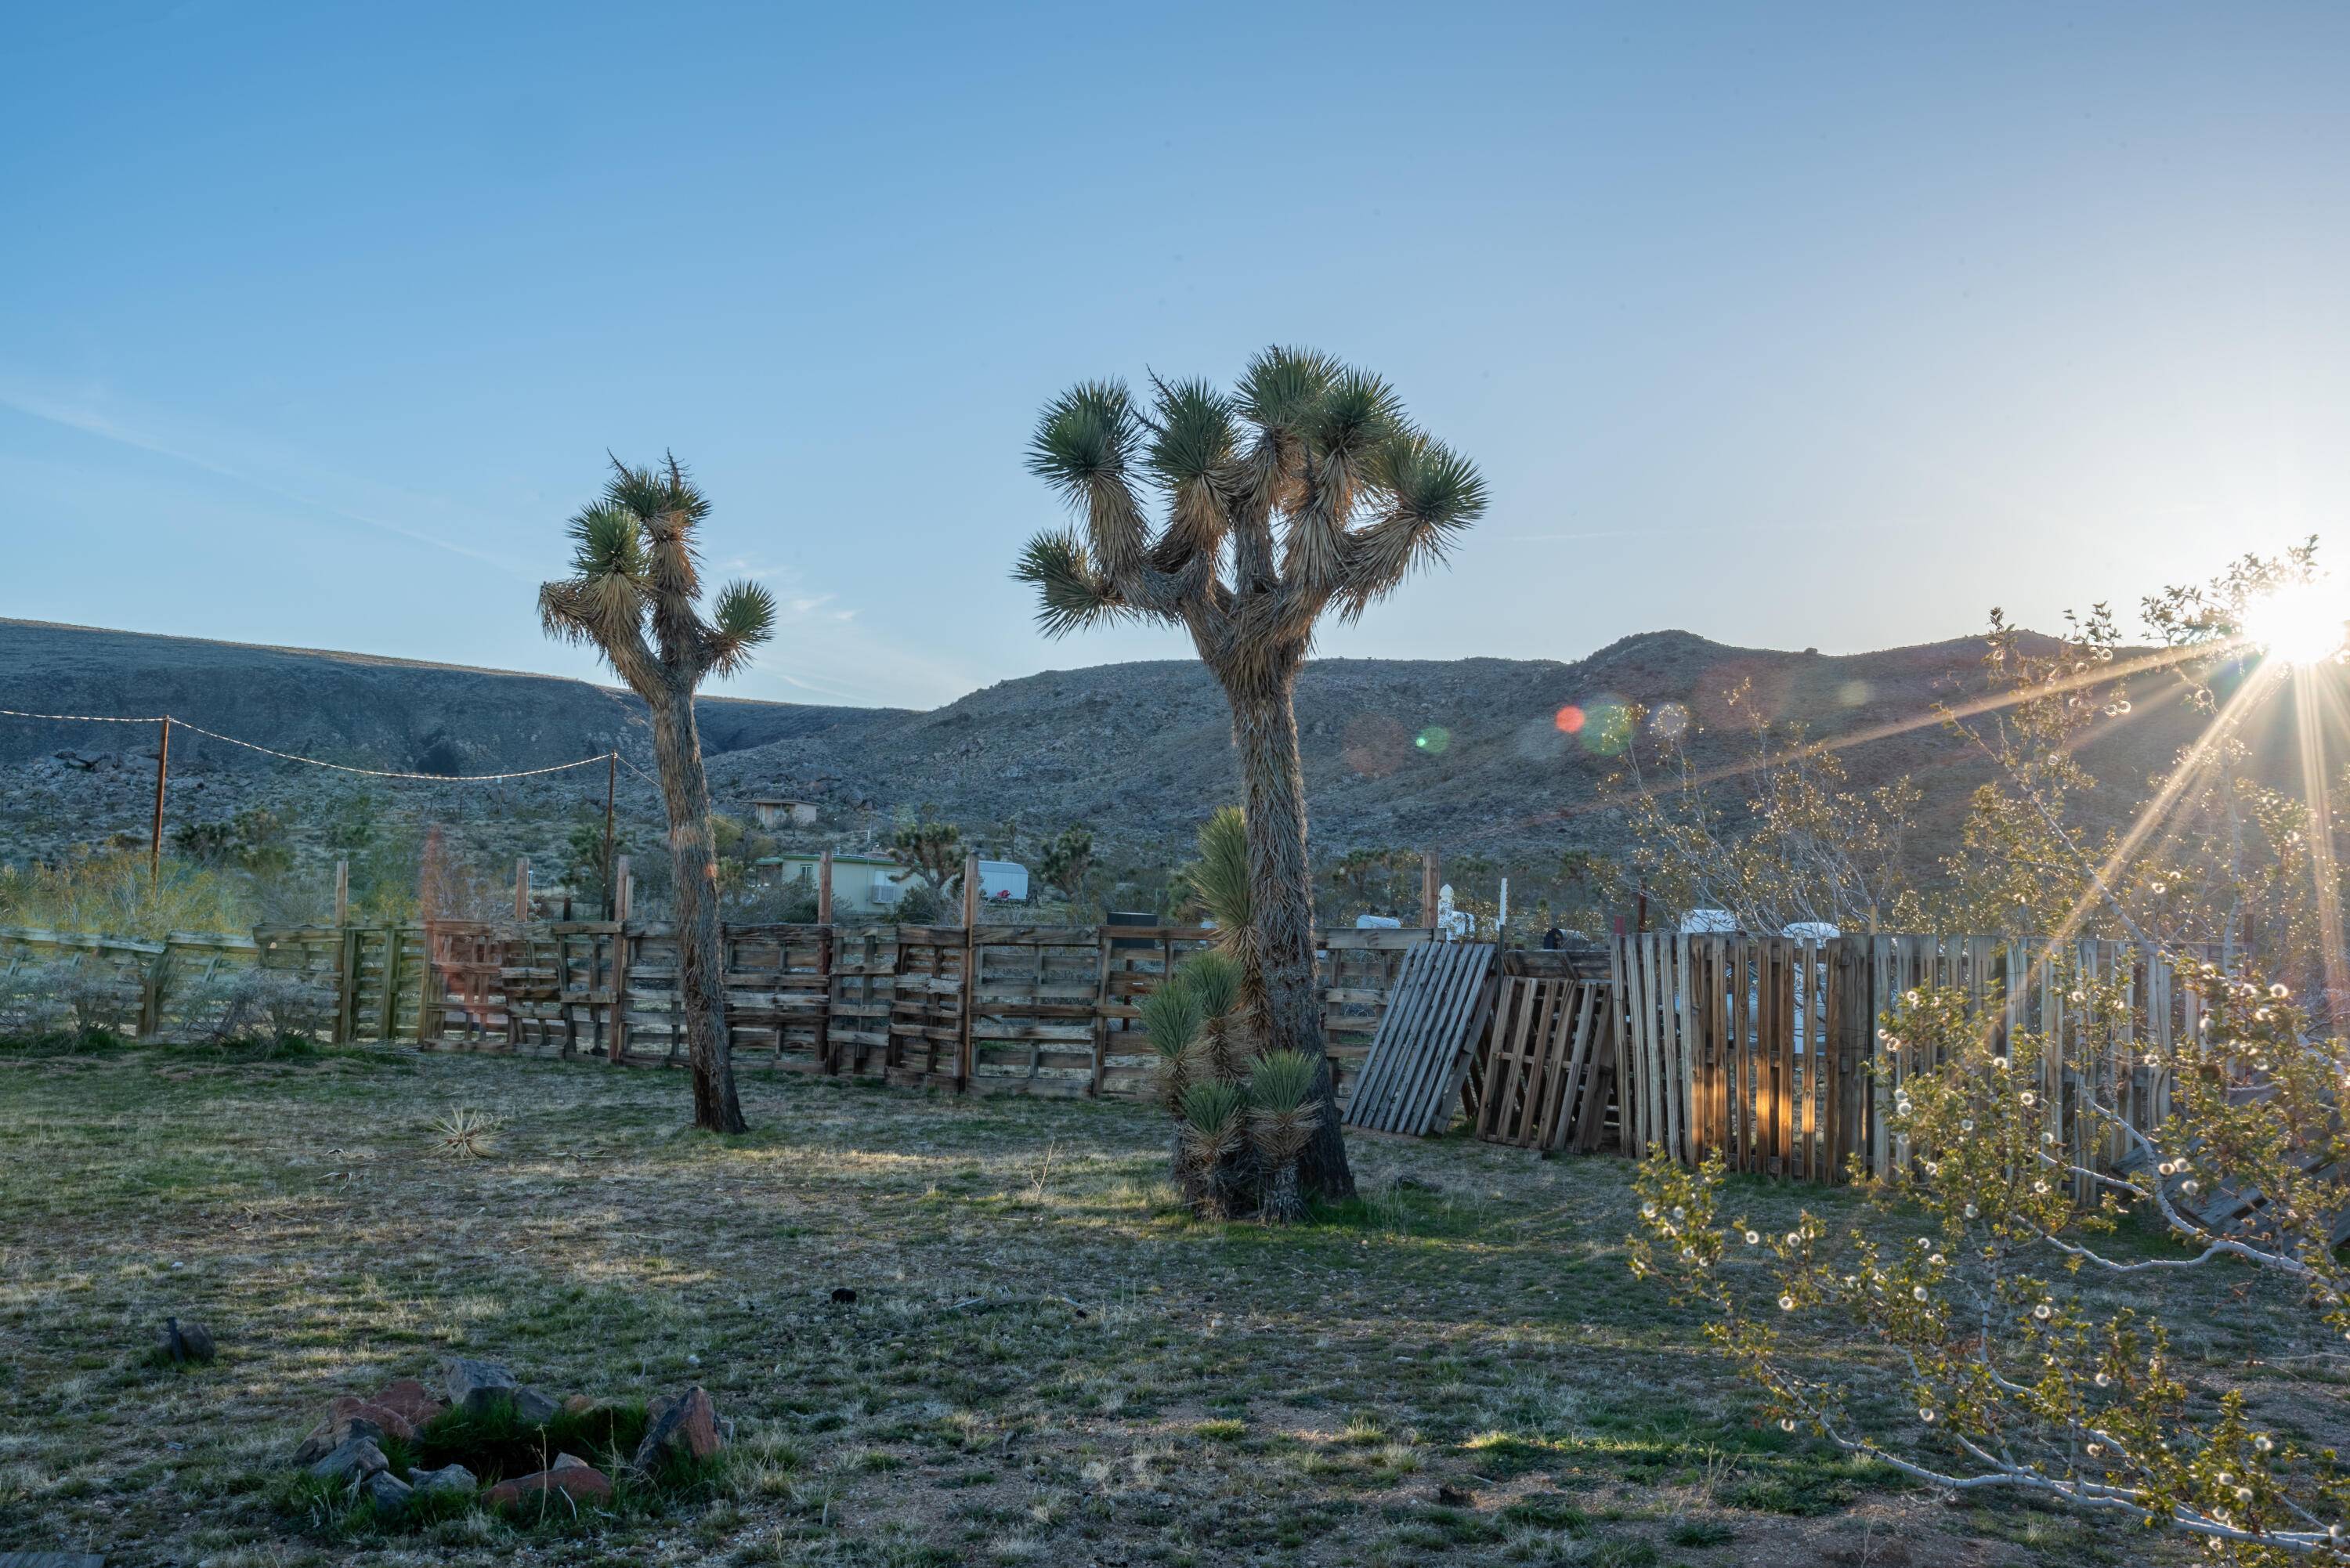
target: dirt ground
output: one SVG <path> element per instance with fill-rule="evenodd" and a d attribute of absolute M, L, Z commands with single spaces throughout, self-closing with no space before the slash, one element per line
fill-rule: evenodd
<path fill-rule="evenodd" d="M 1608 1157 L 1547 1161 L 1462 1140 L 1353 1140 L 1364 1200 L 1307 1230 L 1194 1224 L 1162 1184 L 1164 1124 L 1138 1106 L 949 1098 L 751 1071 L 743 1090 L 754 1133 L 726 1142 L 685 1131 L 686 1083 L 674 1073 L 402 1050 L 250 1056 L 138 1049 L 0 1053 L 0 1549 L 103 1552 L 111 1564 L 473 1563 L 1103 1564 L 1929 1565 L 2144 1562 L 2145 1540 L 2006 1498 L 1956 1504 L 1752 1419 L 1753 1402 L 1687 1320 L 1627 1275 L 1620 1251 L 1633 1207 L 1627 1163 Z M 284 1460 L 333 1395 L 434 1371 L 449 1355 L 498 1359 L 548 1392 L 632 1399 L 701 1383 L 735 1429 L 727 1462 L 702 1487 L 522 1528 L 471 1512 L 391 1532 L 291 1486 Z M 2286 1351 L 2282 1324 L 2216 1288 L 2178 1355 L 2218 1377 Z M 166 1313 L 211 1324 L 223 1353 L 206 1368 L 159 1368 L 146 1353 Z M 1755 1182 L 1739 1200 L 1756 1218 L 1841 1209 L 1851 1198 Z M 465 1108 L 503 1123 L 480 1158 L 447 1148 L 437 1123 Z"/>

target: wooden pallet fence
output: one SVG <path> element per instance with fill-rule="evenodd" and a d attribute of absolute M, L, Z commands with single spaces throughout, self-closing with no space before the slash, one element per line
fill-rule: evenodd
<path fill-rule="evenodd" d="M 1575 976 L 1503 975 L 1482 1065 L 1475 1132 L 1481 1140 L 1549 1152 L 1572 1148 L 1587 1151 L 1599 1147 L 1613 1075 L 1613 1037 L 1607 1023 L 1610 1005 L 1606 984 Z"/>
<path fill-rule="evenodd" d="M 2168 1047 L 2199 1009 L 2195 979 L 2142 944 L 2085 940 L 2050 944 L 1975 935 L 1898 935 L 1814 940 L 1739 934 L 1642 934 L 1617 939 L 1608 948 L 1618 1143 L 1627 1154 L 1661 1147 L 1685 1162 L 1719 1149 L 1733 1169 L 1814 1182 L 1841 1181 L 1854 1160 L 1879 1178 L 1905 1171 L 1920 1154 L 1903 1136 L 1894 1109 L 1909 1075 L 1944 1066 L 1918 1044 L 1889 1051 L 1882 1040 L 1916 989 L 1956 988 L 1995 1043 L 2029 1030 L 2058 1043 L 2040 1065 L 2048 1123 L 2080 1166 L 2111 1168 L 2128 1157 L 2126 1135 L 2083 1111 L 2091 1099 L 2118 1107 L 2131 1127 L 2149 1131 L 2169 1115 L 2170 1085 L 2142 1061 L 2144 1044 Z M 2090 978 L 2118 986 L 2126 1016 L 2100 1021 Z M 2092 1028 L 2111 1022 L 2112 1039 L 2098 1039 Z"/>
<path fill-rule="evenodd" d="M 1417 1137 L 1441 1131 L 1450 1122 L 1492 1006 L 1495 948 L 1492 943 L 1421 941 L 1409 950 L 1344 1114 L 1347 1127 Z"/>

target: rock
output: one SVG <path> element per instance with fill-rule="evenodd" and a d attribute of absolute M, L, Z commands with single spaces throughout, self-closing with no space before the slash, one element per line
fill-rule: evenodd
<path fill-rule="evenodd" d="M 360 1417 L 335 1415 L 308 1433 L 295 1452 L 292 1462 L 297 1466 L 311 1465 L 354 1439 L 362 1439 L 380 1444 L 388 1434 L 372 1421 Z M 335 1402 L 338 1407 L 346 1401 L 339 1399 Z"/>
<path fill-rule="evenodd" d="M 191 1321 L 184 1324 L 176 1317 L 168 1317 L 158 1334 L 159 1352 L 173 1365 L 211 1362 L 216 1357 L 216 1346 L 213 1335 L 203 1324 Z"/>
<path fill-rule="evenodd" d="M 447 1406 L 418 1379 L 401 1378 L 387 1384 L 369 1398 L 369 1403 L 400 1418 L 412 1431 L 420 1429 L 445 1412 Z"/>
<path fill-rule="evenodd" d="M 463 1464 L 452 1463 L 435 1469 L 411 1469 L 408 1484 L 419 1494 L 440 1492 L 469 1494 L 479 1489 L 477 1479 Z"/>
<path fill-rule="evenodd" d="M 359 1479 L 389 1469 L 389 1463 L 377 1443 L 369 1438 L 354 1436 L 340 1443 L 330 1452 L 310 1466 L 309 1473 L 318 1478 L 330 1480 Z"/>
<path fill-rule="evenodd" d="M 547 1396 L 520 1385 L 501 1364 L 454 1357 L 447 1364 L 445 1386 L 450 1403 L 475 1415 L 484 1414 L 509 1401 L 517 1419 L 527 1426 L 543 1426 L 558 1412 L 559 1407 Z"/>
<path fill-rule="evenodd" d="M 560 1456 L 550 1469 L 502 1482 L 481 1494 L 484 1504 L 491 1509 L 554 1506 L 547 1496 L 557 1492 L 573 1503 L 604 1500 L 611 1494 L 611 1482 L 600 1472 L 573 1456 Z"/>
<path fill-rule="evenodd" d="M 377 1513 L 387 1519 L 397 1518 L 405 1512 L 411 1501 L 412 1487 L 394 1477 L 386 1469 L 368 1474 L 360 1484 L 360 1494 L 372 1503 Z"/>
<path fill-rule="evenodd" d="M 712 1400 L 702 1387 L 694 1386 L 680 1397 L 657 1397 L 649 1407 L 650 1426 L 632 1460 L 635 1469 L 649 1472 L 667 1455 L 672 1454 L 697 1461 L 710 1459 L 725 1447 Z"/>
<path fill-rule="evenodd" d="M 595 1407 L 595 1401 L 589 1397 L 583 1394 L 576 1394 L 564 1400 L 563 1410 L 577 1415 L 586 1414 Z"/>

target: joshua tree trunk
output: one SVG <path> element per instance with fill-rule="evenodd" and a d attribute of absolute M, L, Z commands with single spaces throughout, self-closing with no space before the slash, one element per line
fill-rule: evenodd
<path fill-rule="evenodd" d="M 1226 682 L 1243 776 L 1253 929 L 1243 961 L 1263 1006 L 1266 1049 L 1300 1051 L 1318 1065 L 1312 1104 L 1317 1108 L 1317 1126 L 1299 1161 L 1299 1176 L 1305 1190 L 1330 1200 L 1351 1198 L 1356 1189 L 1340 1127 L 1321 1016 L 1304 783 L 1293 704 L 1296 660 L 1287 659 L 1273 671 L 1234 676 Z"/>
<path fill-rule="evenodd" d="M 723 941 L 719 906 L 714 847 L 709 818 L 708 790 L 691 691 L 671 687 L 661 701 L 650 703 L 658 769 L 670 817 L 680 990 L 693 1085 L 695 1127 L 730 1134 L 747 1130 L 732 1073 L 723 975 Z"/>

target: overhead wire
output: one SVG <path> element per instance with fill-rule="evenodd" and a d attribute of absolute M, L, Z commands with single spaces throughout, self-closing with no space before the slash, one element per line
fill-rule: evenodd
<path fill-rule="evenodd" d="M 593 754 L 576 761 L 537 768 L 476 774 L 445 774 L 360 767 L 286 752 L 231 736 L 168 714 L 140 717 L 47 713 L 0 709 L 0 716 L 50 722 L 146 724 L 169 724 L 220 742 L 282 760 L 360 776 L 442 784 L 493 782 L 537 776 L 576 769 L 615 758 L 644 775 L 616 750 Z"/>

